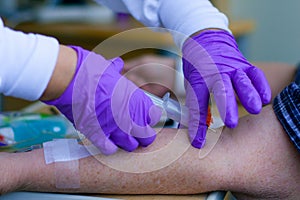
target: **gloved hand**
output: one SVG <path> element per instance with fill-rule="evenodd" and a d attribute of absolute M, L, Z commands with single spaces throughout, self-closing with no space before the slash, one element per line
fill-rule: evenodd
<path fill-rule="evenodd" d="M 190 115 L 189 124 L 189 132 L 192 145 L 197 148 L 202 148 L 205 143 L 206 132 L 207 128 L 206 121 L 210 92 L 213 94 L 217 106 L 222 119 L 227 127 L 234 128 L 238 122 L 238 109 L 235 97 L 235 91 L 241 103 L 249 113 L 256 114 L 260 112 L 262 105 L 270 102 L 271 98 L 271 91 L 269 85 L 263 72 L 259 69 L 249 63 L 240 52 L 233 36 L 226 31 L 220 30 L 205 30 L 186 40 L 183 47 L 183 68 L 185 79 L 185 86 L 187 94 L 186 104 L 189 108 Z"/>
<path fill-rule="evenodd" d="M 59 98 L 45 103 L 56 106 L 75 126 L 77 130 L 84 134 L 102 153 L 107 155 L 115 152 L 119 147 L 127 151 L 132 151 L 139 146 L 146 146 L 152 143 L 157 135 L 151 126 L 157 123 L 161 116 L 161 110 L 153 104 L 153 103 L 139 88 L 126 78 L 120 75 L 124 64 L 121 58 L 116 58 L 111 60 L 107 60 L 95 53 L 83 49 L 79 47 L 71 46 L 77 53 L 78 58 L 76 71 L 72 81 L 64 92 Z"/>

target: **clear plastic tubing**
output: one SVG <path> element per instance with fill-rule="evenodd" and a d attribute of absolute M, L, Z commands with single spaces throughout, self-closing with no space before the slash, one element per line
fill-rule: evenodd
<path fill-rule="evenodd" d="M 144 91 L 147 96 L 152 100 L 154 104 L 162 109 L 166 114 L 168 118 L 173 120 L 177 122 L 186 127 L 188 127 L 188 109 L 186 106 L 182 105 L 177 101 L 176 101 L 171 98 L 170 97 L 170 93 L 167 93 L 161 98 L 157 96 L 146 91 Z"/>

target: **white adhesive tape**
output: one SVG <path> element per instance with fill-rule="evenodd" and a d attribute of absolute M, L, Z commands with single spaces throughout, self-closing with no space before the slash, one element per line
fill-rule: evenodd
<path fill-rule="evenodd" d="M 100 154 L 100 152 L 97 148 L 92 145 L 88 146 L 79 145 L 76 139 L 55 139 L 55 140 L 43 143 L 44 153 L 45 160 L 46 164 L 50 164 L 54 162 L 59 162 L 77 160 L 94 155 Z"/>
<path fill-rule="evenodd" d="M 73 161 L 69 161 L 55 162 L 55 178 L 56 188 L 64 189 L 71 188 L 73 189 L 80 188 L 80 180 L 79 161 L 77 160 L 71 160 Z"/>
<path fill-rule="evenodd" d="M 79 159 L 98 154 L 101 152 L 93 146 L 86 147 L 78 144 L 77 139 L 55 139 L 55 140 L 48 142 L 43 143 L 44 151 L 44 155 L 46 164 L 55 163 L 55 168 L 56 188 L 79 188 L 80 186 Z"/>

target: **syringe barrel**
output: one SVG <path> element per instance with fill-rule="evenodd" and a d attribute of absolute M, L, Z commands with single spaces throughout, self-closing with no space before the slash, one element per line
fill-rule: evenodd
<path fill-rule="evenodd" d="M 143 90 L 146 95 L 151 99 L 154 104 L 162 109 L 164 109 L 163 103 L 164 105 L 163 99 L 155 95 L 144 90 Z"/>
<path fill-rule="evenodd" d="M 164 103 L 164 108 L 167 114 L 167 117 L 177 122 L 186 127 L 188 127 L 188 109 L 186 106 L 182 105 L 177 101 L 173 100 L 173 99 L 168 97 L 168 101 L 167 99 L 166 101 L 164 97 L 163 99 L 165 100 Z"/>
<path fill-rule="evenodd" d="M 174 100 L 170 98 L 170 94 L 169 93 L 165 94 L 163 98 L 158 97 L 146 91 L 144 91 L 147 96 L 152 100 L 155 105 L 159 107 L 166 112 L 167 117 L 183 125 L 184 126 L 188 127 L 188 109 L 186 106 L 182 105 L 177 101 Z"/>

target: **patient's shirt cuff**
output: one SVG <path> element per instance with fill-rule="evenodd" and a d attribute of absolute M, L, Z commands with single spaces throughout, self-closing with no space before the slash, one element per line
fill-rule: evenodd
<path fill-rule="evenodd" d="M 297 79 L 283 90 L 280 94 L 275 97 L 273 104 L 273 108 L 276 115 L 281 124 L 293 143 L 295 145 L 299 152 L 300 152 L 300 126 L 299 128 L 300 120 L 300 86 L 299 84 L 300 80 Z M 298 70 L 298 78 L 300 78 L 300 70 Z"/>

